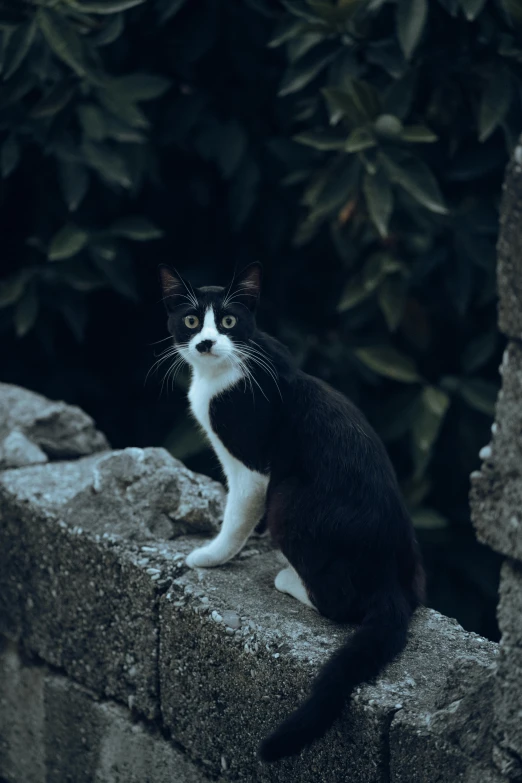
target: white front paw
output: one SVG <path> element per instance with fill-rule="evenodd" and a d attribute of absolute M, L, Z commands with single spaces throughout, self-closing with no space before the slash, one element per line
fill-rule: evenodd
<path fill-rule="evenodd" d="M 191 568 L 203 567 L 204 568 L 214 567 L 223 564 L 228 558 L 219 557 L 215 551 L 213 554 L 211 546 L 205 546 L 193 550 L 187 557 L 185 563 Z"/>

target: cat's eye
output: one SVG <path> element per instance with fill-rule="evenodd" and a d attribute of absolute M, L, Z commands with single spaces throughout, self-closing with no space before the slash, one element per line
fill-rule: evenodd
<path fill-rule="evenodd" d="M 184 323 L 186 327 L 190 329 L 194 329 L 198 327 L 199 323 L 199 319 L 197 316 L 193 315 L 189 315 L 184 318 Z"/>
<path fill-rule="evenodd" d="M 233 328 L 236 325 L 237 321 L 236 317 L 232 315 L 228 315 L 224 316 L 221 323 L 224 328 L 229 329 Z"/>

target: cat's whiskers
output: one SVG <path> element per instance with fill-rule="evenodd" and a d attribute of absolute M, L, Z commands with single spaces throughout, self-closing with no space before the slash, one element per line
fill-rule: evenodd
<path fill-rule="evenodd" d="M 168 351 L 161 354 L 157 361 L 156 360 L 148 371 L 145 378 L 144 385 L 146 384 L 148 379 L 150 375 L 156 368 L 157 371 L 162 364 L 177 353 L 177 349 L 174 347 L 168 349 Z"/>
<path fill-rule="evenodd" d="M 242 346 L 237 348 L 238 353 L 243 356 L 245 360 L 250 360 L 253 364 L 257 364 L 273 381 L 282 400 L 282 393 L 277 378 L 277 371 L 269 357 L 257 350 L 248 346 Z"/>

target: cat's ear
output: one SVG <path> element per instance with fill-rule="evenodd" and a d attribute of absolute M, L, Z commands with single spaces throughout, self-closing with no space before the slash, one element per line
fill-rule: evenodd
<path fill-rule="evenodd" d="M 161 264 L 158 269 L 159 276 L 163 294 L 163 301 L 168 312 L 172 311 L 176 305 L 181 304 L 180 297 L 186 294 L 186 285 L 180 275 L 165 264 Z"/>
<path fill-rule="evenodd" d="M 256 309 L 259 299 L 261 290 L 262 270 L 261 264 L 254 262 L 248 266 L 235 276 L 231 286 L 232 294 L 230 298 L 245 305 L 249 310 L 253 311 Z"/>

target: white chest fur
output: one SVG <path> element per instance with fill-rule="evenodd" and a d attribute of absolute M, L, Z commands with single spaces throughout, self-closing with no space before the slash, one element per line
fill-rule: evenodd
<path fill-rule="evenodd" d="M 234 367 L 213 376 L 201 373 L 198 369 L 193 369 L 192 381 L 188 396 L 192 413 L 205 432 L 219 459 L 227 479 L 229 490 L 233 489 L 241 493 L 251 491 L 251 485 L 255 485 L 259 489 L 266 488 L 268 478 L 259 473 L 248 468 L 231 454 L 219 438 L 212 428 L 210 420 L 210 404 L 212 399 L 237 383 L 243 380 L 240 371 Z"/>

